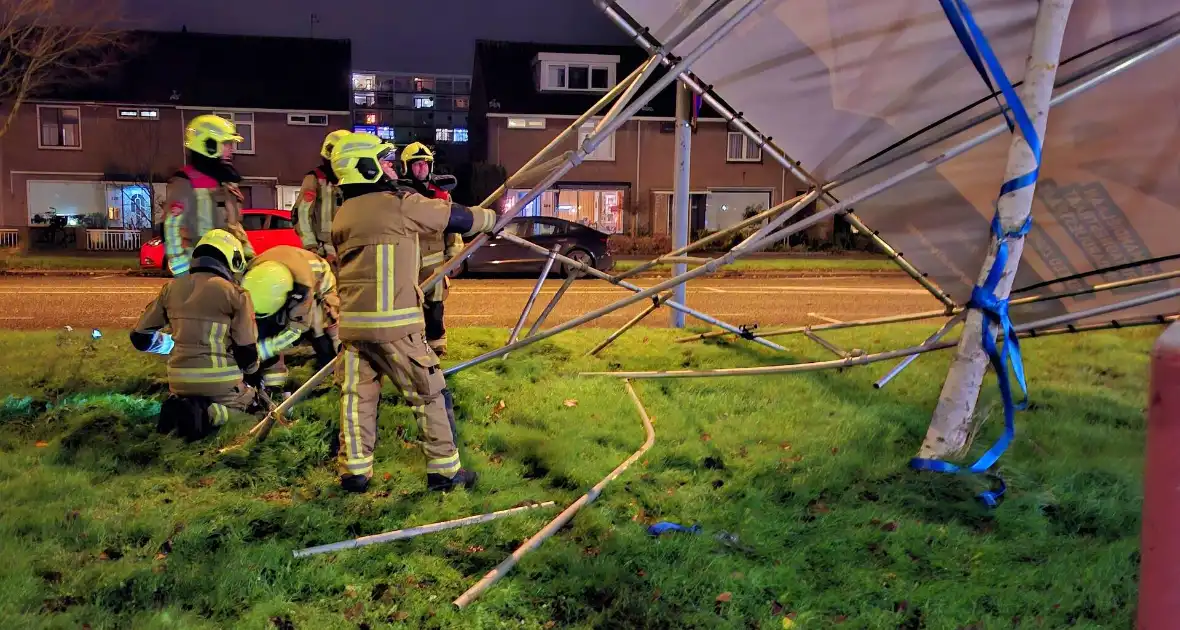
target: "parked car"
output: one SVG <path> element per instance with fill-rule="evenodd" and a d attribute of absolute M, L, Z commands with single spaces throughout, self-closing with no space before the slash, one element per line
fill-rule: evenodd
<path fill-rule="evenodd" d="M 521 237 L 546 249 L 551 249 L 557 244 L 559 253 L 604 272 L 613 268 L 614 262 L 607 248 L 608 235 L 592 228 L 562 219 L 550 217 L 517 217 L 506 226 L 505 231 Z M 474 252 L 464 263 L 463 273 L 539 273 L 545 262 L 545 255 L 499 237 L 494 237 L 484 246 Z M 552 270 L 568 277 L 573 269 L 570 265 L 556 263 Z"/>
<path fill-rule="evenodd" d="M 255 253 L 261 253 L 275 246 L 286 245 L 301 247 L 301 241 L 294 229 L 290 211 L 274 209 L 244 209 L 242 213 L 242 223 Z M 164 241 L 157 236 L 143 244 L 140 250 L 140 267 L 146 270 L 165 270 Z"/>

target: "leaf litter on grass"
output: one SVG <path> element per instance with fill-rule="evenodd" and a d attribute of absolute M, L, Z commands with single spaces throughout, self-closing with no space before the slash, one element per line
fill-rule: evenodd
<path fill-rule="evenodd" d="M 400 444 L 419 435 L 410 410 L 383 404 L 374 488 L 368 495 L 348 496 L 336 489 L 331 447 L 339 407 L 333 389 L 295 407 L 302 421 L 231 457 L 216 457 L 214 447 L 252 424 L 240 416 L 215 440 L 189 445 L 153 432 L 163 377 L 162 362 L 130 351 L 113 330 L 91 342 L 51 333 L 0 333 L 0 354 L 24 357 L 0 368 L 0 388 L 13 396 L 0 405 L 0 552 L 12 560 L 0 568 L 0 615 L 19 626 L 89 624 L 96 628 L 179 623 L 196 627 L 378 627 L 392 623 L 429 627 L 524 625 L 682 627 L 744 625 L 865 628 L 1003 626 L 1018 617 L 1058 628 L 1075 622 L 1116 627 L 1131 623 L 1135 598 L 1145 352 L 1152 336 L 1140 331 L 1038 340 L 1027 344 L 1026 359 L 1039 407 L 1018 417 L 1020 436 L 1001 463 L 1011 489 L 1002 507 L 989 513 L 974 502 L 978 479 L 914 473 L 905 466 L 921 438 L 945 370 L 946 358 L 926 357 L 884 390 L 871 389 L 877 368 L 833 374 L 635 383 L 650 413 L 660 419 L 653 451 L 464 613 L 451 610 L 448 602 L 535 532 L 552 514 L 530 514 L 404 541 L 299 560 L 290 559 L 293 549 L 510 507 L 531 499 L 570 503 L 636 449 L 644 435 L 635 412 L 617 380 L 576 378 L 577 372 L 621 361 L 628 369 L 663 368 L 690 359 L 698 366 L 750 365 L 783 359 L 718 345 L 675 346 L 670 331 L 644 330 L 649 343 L 617 342 L 610 359 L 579 358 L 601 338 L 597 333 L 571 332 L 494 368 L 482 366 L 452 376 L 464 463 L 483 474 L 480 488 L 439 497 L 422 489 L 421 454 Z M 471 358 L 503 332 L 474 329 L 453 332 L 455 360 Z M 708 536 L 650 539 L 644 527 L 657 519 L 701 523 Z M 928 327 L 902 326 L 881 331 L 881 344 L 900 347 L 929 333 Z M 784 339 L 794 361 L 825 358 L 805 342 Z M 347 587 L 368 596 L 382 583 L 395 595 L 347 599 Z M 976 447 L 985 449 L 998 427 L 986 425 Z M 1099 392 L 1099 367 L 1117 378 Z M 989 383 L 980 409 L 996 396 Z M 1053 445 L 1048 459 L 1033 444 Z M 720 531 L 741 545 L 723 544 Z"/>

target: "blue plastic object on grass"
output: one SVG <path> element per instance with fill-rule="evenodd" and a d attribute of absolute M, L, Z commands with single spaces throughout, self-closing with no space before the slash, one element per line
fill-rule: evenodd
<path fill-rule="evenodd" d="M 175 344 L 170 334 L 157 331 L 153 335 L 152 342 L 146 352 L 164 355 L 169 355 Z"/>
<path fill-rule="evenodd" d="M 657 537 L 664 533 L 673 532 L 681 532 L 693 534 L 698 534 L 701 530 L 701 525 L 695 524 L 690 527 L 686 527 L 677 523 L 666 521 L 662 521 L 650 526 L 647 530 L 650 535 Z"/>

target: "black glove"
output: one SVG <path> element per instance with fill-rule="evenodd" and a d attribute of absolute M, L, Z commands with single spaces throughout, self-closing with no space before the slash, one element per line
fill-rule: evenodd
<path fill-rule="evenodd" d="M 256 389 L 261 386 L 263 379 L 263 369 L 259 369 L 253 372 L 245 374 L 243 379 L 246 385 Z"/>
<path fill-rule="evenodd" d="M 321 369 L 334 359 L 335 359 L 338 353 L 338 349 L 330 336 L 325 334 L 318 337 L 314 337 L 311 342 L 312 347 L 315 353 L 317 369 Z"/>

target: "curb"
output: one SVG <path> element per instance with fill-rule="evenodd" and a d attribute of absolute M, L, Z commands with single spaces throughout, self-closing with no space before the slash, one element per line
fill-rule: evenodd
<path fill-rule="evenodd" d="M 796 279 L 838 277 L 905 277 L 905 273 L 899 270 L 811 269 L 781 270 L 769 269 L 764 270 L 748 269 L 742 270 L 719 271 L 708 276 L 717 279 Z M 78 277 L 113 276 L 166 279 L 170 277 L 163 273 L 138 270 L 85 269 L 69 270 L 40 269 L 0 269 L 0 277 Z M 629 277 L 637 279 L 666 279 L 671 277 L 670 272 L 645 272 Z"/>

